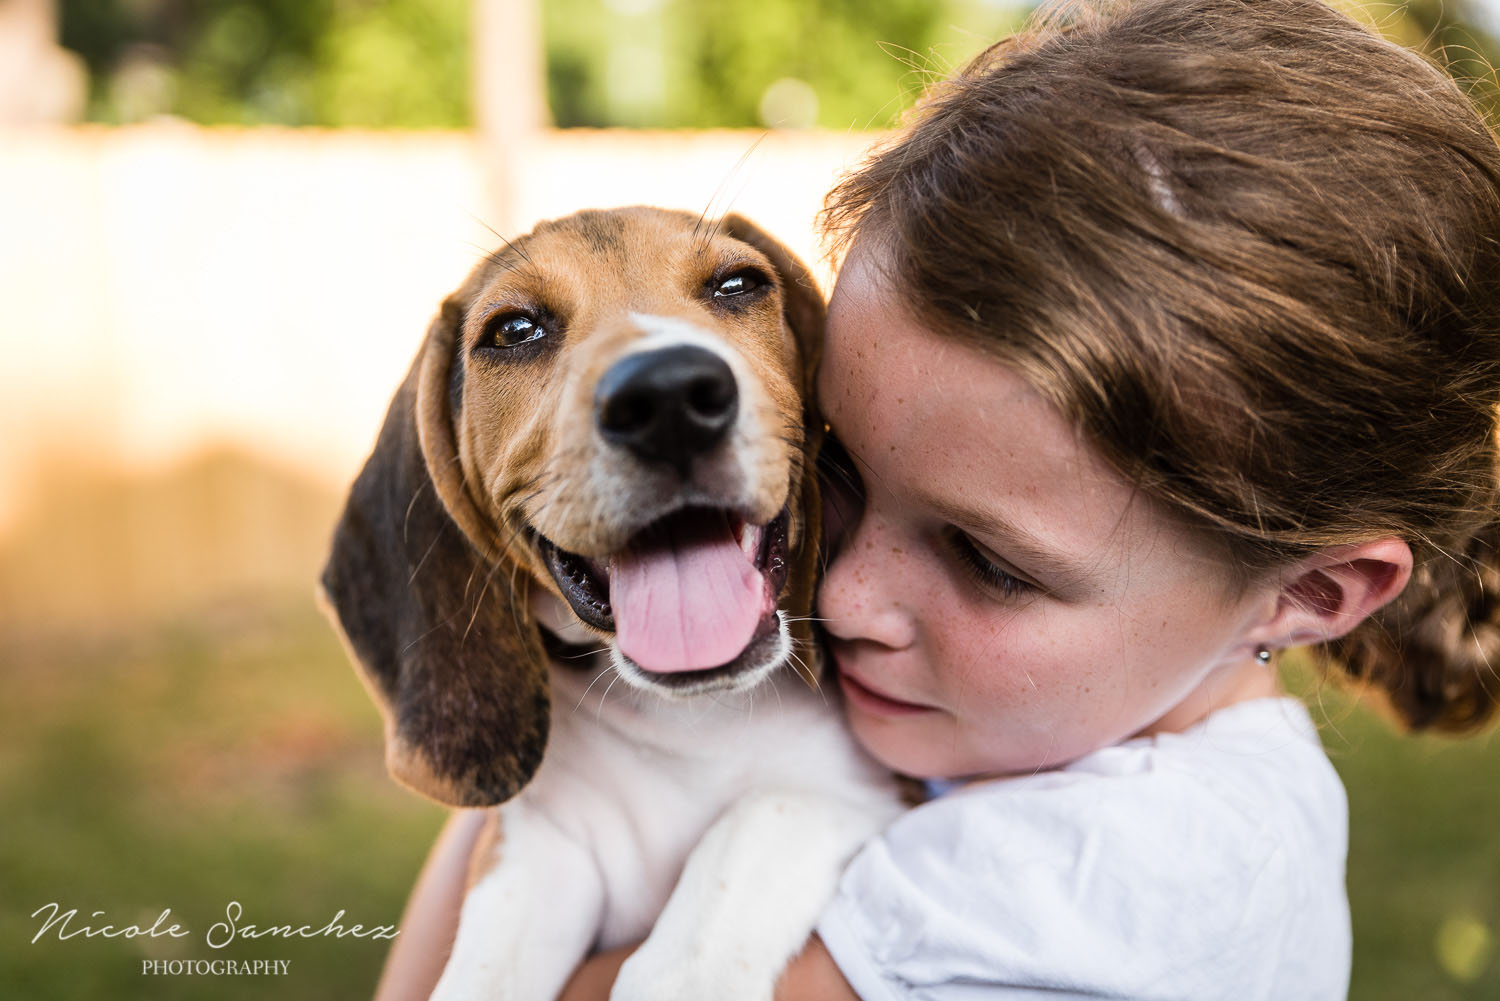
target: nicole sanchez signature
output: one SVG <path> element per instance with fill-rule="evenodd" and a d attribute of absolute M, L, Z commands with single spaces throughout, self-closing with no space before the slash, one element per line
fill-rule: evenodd
<path fill-rule="evenodd" d="M 242 923 L 243 909 L 239 901 L 232 901 L 226 906 L 225 919 L 209 927 L 204 940 L 210 948 L 221 949 L 237 939 L 283 938 L 368 938 L 375 940 L 395 938 L 399 933 L 395 926 L 381 925 L 367 928 L 361 924 L 345 925 L 340 923 L 346 913 L 342 908 L 323 927 Z M 38 908 L 30 917 L 46 916 L 30 943 L 34 944 L 51 930 L 63 941 L 79 937 L 89 938 L 188 937 L 193 933 L 171 919 L 171 911 L 168 907 L 149 926 L 104 924 L 99 926 L 83 923 L 74 926 L 78 913 L 76 907 L 63 911 L 60 904 L 53 902 Z M 93 911 L 91 919 L 106 916 L 104 911 Z"/>

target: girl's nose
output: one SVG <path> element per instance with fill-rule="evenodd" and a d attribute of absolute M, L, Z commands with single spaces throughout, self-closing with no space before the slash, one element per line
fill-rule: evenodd
<path fill-rule="evenodd" d="M 911 645 L 915 637 L 915 624 L 909 609 L 901 600 L 902 589 L 911 587 L 909 562 L 901 557 L 901 550 L 891 542 L 878 518 L 868 512 L 854 525 L 849 527 L 839 550 L 826 571 L 819 591 L 818 614 L 827 630 L 837 639 L 847 641 L 868 641 L 893 649 L 903 649 Z"/>

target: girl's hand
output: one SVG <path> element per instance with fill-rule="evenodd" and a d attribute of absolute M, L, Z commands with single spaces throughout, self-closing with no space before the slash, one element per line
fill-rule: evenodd
<path fill-rule="evenodd" d="M 413 890 L 400 923 L 400 933 L 391 945 L 374 1001 L 422 1001 L 430 996 L 443 970 L 453 943 L 466 887 L 469 860 L 489 812 L 481 810 L 455 810 L 449 818 L 430 853 Z"/>
<path fill-rule="evenodd" d="M 607 1001 L 619 969 L 641 943 L 631 945 L 596 954 L 580 965 L 556 1001 Z"/>
<path fill-rule="evenodd" d="M 818 936 L 813 934 L 801 953 L 791 961 L 777 982 L 775 1001 L 860 1001 Z"/>
<path fill-rule="evenodd" d="M 860 1001 L 815 933 L 800 954 L 792 960 L 777 983 L 775 1001 Z M 557 1001 L 606 1001 L 620 968 L 637 947 L 638 943 L 595 955 L 580 965 Z"/>

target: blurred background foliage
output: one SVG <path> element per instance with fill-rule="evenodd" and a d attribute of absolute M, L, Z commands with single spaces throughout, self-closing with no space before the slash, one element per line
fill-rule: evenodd
<path fill-rule="evenodd" d="M 999 0 L 765 0 L 751 6 L 726 0 L 546 0 L 540 6 L 546 44 L 549 103 L 559 126 L 732 127 L 772 124 L 863 128 L 886 125 L 901 103 L 895 95 L 914 95 L 929 72 L 940 72 L 1013 24 L 1020 5 Z M 125 123 L 168 113 L 201 123 L 443 128 L 465 126 L 470 120 L 467 0 L 61 0 L 61 43 L 83 55 L 91 73 L 90 118 Z"/>
<path fill-rule="evenodd" d="M 558 126 L 734 127 L 787 125 L 861 129 L 887 126 L 934 74 L 939 76 L 1017 23 L 1023 10 L 1021 4 L 972 0 L 761 0 L 752 6 L 725 0 L 551 0 L 543 5 L 547 55 L 549 104 Z"/>
<path fill-rule="evenodd" d="M 82 55 L 90 72 L 89 118 L 120 124 L 169 114 L 204 124 L 266 124 L 426 128 L 461 127 L 469 122 L 468 0 L 60 0 L 60 43 Z"/>
<path fill-rule="evenodd" d="M 781 126 L 862 129 L 888 126 L 932 74 L 941 74 L 1014 26 L 1030 5 L 1016 0 L 761 0 L 752 5 L 724 0 L 544 0 L 540 5 L 545 38 L 549 106 L 557 126 L 689 128 Z M 470 124 L 468 0 L 60 0 L 61 43 L 82 55 L 91 71 L 90 119 L 118 123 L 172 114 L 197 123 L 437 128 Z M 1493 78 L 1488 68 L 1498 48 L 1482 26 L 1490 24 L 1477 0 L 1412 0 L 1404 5 L 1361 4 L 1389 35 L 1439 56 L 1495 111 Z"/>

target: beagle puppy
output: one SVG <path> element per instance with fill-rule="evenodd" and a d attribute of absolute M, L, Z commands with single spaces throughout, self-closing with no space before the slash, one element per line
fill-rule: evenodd
<path fill-rule="evenodd" d="M 347 501 L 321 581 L 333 618 L 385 720 L 387 764 L 398 780 L 445 805 L 498 808 L 497 829 L 477 849 L 453 951 L 434 998 L 551 1000 L 589 951 L 647 939 L 621 972 L 612 996 L 620 1001 L 770 1001 L 779 970 L 803 946 L 849 855 L 902 808 L 896 781 L 856 747 L 839 710 L 816 686 L 808 620 L 820 523 L 809 400 L 825 304 L 805 266 L 776 241 L 734 214 L 714 225 L 681 212 L 634 208 L 584 212 L 546 223 L 487 258 L 441 306 Z"/>

